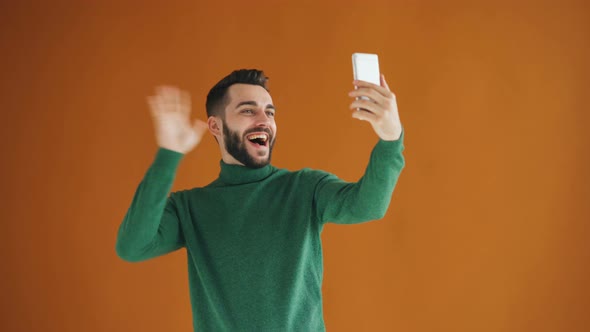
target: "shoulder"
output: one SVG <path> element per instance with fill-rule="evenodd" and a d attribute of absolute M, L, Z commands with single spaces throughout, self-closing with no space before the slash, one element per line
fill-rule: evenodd
<path fill-rule="evenodd" d="M 329 178 L 336 178 L 336 176 L 328 172 L 321 170 L 310 168 L 304 168 L 295 171 L 291 171 L 285 170 L 278 175 L 282 177 L 288 178 L 301 184 L 305 184 L 314 186 L 318 183 L 324 179 Z"/>

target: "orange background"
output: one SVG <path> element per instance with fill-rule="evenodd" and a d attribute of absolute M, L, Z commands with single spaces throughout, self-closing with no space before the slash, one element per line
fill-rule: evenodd
<path fill-rule="evenodd" d="M 115 255 L 116 232 L 138 184 L 157 151 L 145 98 L 159 84 L 174 84 L 193 93 L 194 115 L 204 120 L 204 99 L 210 87 L 233 69 L 257 67 L 266 70 L 277 111 L 279 138 L 272 163 L 289 170 L 310 167 L 327 170 L 353 182 L 361 176 L 376 138 L 369 125 L 351 118 L 348 108 L 352 76 L 350 55 L 354 52 L 378 52 L 382 70 L 396 95 L 406 134 L 406 166 L 385 219 L 354 226 L 327 225 L 323 233 L 325 256 L 324 311 L 328 331 L 583 331 L 590 329 L 590 247 L 589 114 L 590 7 L 585 1 L 475 2 L 410 1 L 302 2 L 273 1 L 251 2 L 234 0 L 177 2 L 38 1 L 27 5 L 5 0 L 0 6 L 1 41 L 2 181 L 2 258 L 1 331 L 188 331 L 192 328 L 184 250 L 140 264 L 125 263 Z M 205 185 L 218 175 L 219 151 L 210 136 L 182 161 L 173 190 Z"/>

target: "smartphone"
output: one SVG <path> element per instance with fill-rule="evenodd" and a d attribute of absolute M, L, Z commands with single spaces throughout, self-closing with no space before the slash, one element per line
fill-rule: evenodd
<path fill-rule="evenodd" d="M 353 69 L 354 79 L 359 80 L 365 81 L 376 84 L 376 85 L 380 85 L 380 74 L 379 67 L 378 58 L 377 54 L 359 53 L 354 53 L 352 56 Z M 363 99 L 368 100 L 368 97 L 360 97 Z"/>

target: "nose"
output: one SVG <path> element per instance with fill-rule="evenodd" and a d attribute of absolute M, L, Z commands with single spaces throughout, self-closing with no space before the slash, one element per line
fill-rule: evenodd
<path fill-rule="evenodd" d="M 271 122 L 271 118 L 265 113 L 267 112 L 263 110 L 259 112 L 258 113 L 256 119 L 256 125 L 258 126 L 265 127 L 269 127 Z"/>

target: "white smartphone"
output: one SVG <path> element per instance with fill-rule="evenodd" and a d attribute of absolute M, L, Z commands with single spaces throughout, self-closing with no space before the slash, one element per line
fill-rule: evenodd
<path fill-rule="evenodd" d="M 354 79 L 359 80 L 366 81 L 380 86 L 380 74 L 379 67 L 378 58 L 377 54 L 359 53 L 354 53 L 352 56 L 353 69 Z M 362 97 L 360 98 L 368 100 L 368 97 Z"/>

